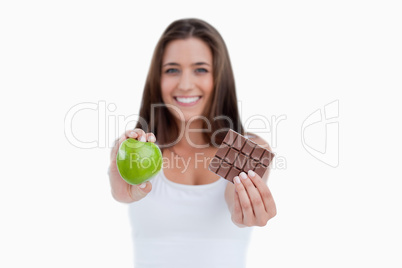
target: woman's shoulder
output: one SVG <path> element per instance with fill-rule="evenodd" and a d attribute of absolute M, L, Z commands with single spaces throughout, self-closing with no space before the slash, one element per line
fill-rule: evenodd
<path fill-rule="evenodd" d="M 262 147 L 263 147 L 269 150 L 269 151 L 273 151 L 272 150 L 268 142 L 264 139 L 258 135 L 254 133 L 250 132 L 246 132 L 245 131 L 244 136 L 254 142 Z"/>

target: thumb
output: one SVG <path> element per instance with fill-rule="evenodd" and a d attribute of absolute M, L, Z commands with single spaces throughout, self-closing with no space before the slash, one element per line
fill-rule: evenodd
<path fill-rule="evenodd" d="M 152 187 L 151 183 L 150 182 L 146 182 L 139 185 L 133 185 L 131 186 L 132 196 L 134 200 L 134 201 L 138 201 L 147 196 L 147 194 L 151 191 Z M 141 188 L 142 187 L 144 188 Z"/>
<path fill-rule="evenodd" d="M 147 194 L 152 190 L 152 184 L 149 182 L 145 182 L 139 185 L 138 186 L 140 190 L 141 191 Z"/>

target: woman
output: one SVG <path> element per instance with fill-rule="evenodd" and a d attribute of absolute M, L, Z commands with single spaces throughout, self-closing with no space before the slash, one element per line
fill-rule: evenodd
<path fill-rule="evenodd" d="M 239 132 L 258 144 L 270 150 L 269 145 L 262 138 L 244 131 L 239 118 L 233 73 L 225 44 L 219 33 L 209 23 L 196 19 L 182 19 L 174 22 L 165 30 L 155 49 L 143 94 L 139 123 L 134 130 L 126 132 L 117 142 L 111 153 L 110 180 L 113 196 L 117 201 L 130 203 L 129 210 L 133 231 L 136 267 L 244 267 L 247 246 L 251 231 L 251 226 L 265 226 L 268 220 L 276 214 L 275 203 L 266 184 L 269 174 L 269 170 L 261 177 L 251 171 L 235 177 L 232 183 L 209 171 L 207 167 L 229 128 Z M 163 168 L 152 180 L 138 186 L 127 184 L 120 176 L 117 170 L 115 161 L 118 147 L 128 137 L 143 141 L 156 142 L 162 150 L 163 160 Z"/>

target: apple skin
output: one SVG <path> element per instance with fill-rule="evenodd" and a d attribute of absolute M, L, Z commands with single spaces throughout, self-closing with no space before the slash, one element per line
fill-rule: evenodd
<path fill-rule="evenodd" d="M 120 145 L 116 159 L 116 164 L 121 177 L 128 183 L 134 185 L 140 184 L 149 180 L 160 171 L 162 164 L 162 154 L 159 148 L 156 144 L 149 142 L 142 142 L 135 139 L 128 138 Z"/>

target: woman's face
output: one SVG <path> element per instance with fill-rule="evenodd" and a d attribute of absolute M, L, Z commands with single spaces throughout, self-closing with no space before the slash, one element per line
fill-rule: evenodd
<path fill-rule="evenodd" d="M 211 100 L 213 88 L 213 58 L 212 53 L 208 45 L 198 38 L 189 38 L 184 40 L 175 40 L 168 43 L 166 47 L 162 60 L 162 67 L 161 84 L 162 98 L 165 104 L 168 104 L 169 111 L 178 119 L 184 118 L 186 122 L 191 119 L 203 115 L 204 109 Z"/>

